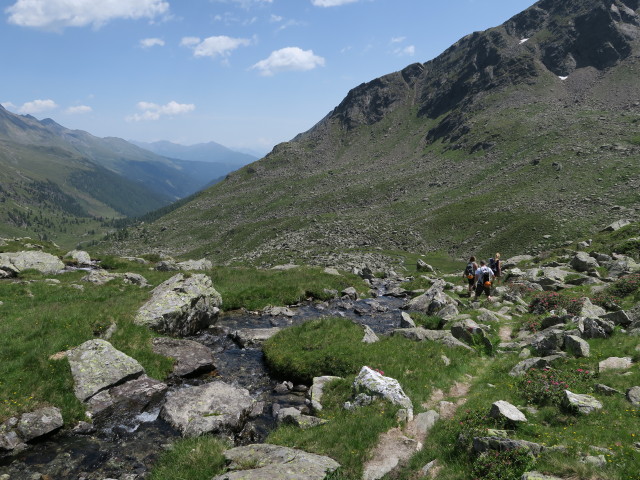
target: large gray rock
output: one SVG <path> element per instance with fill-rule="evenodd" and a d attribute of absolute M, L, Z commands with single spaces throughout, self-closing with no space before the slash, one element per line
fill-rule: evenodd
<path fill-rule="evenodd" d="M 328 474 L 339 468 L 340 464 L 328 457 L 308 453 L 291 448 L 267 444 L 256 444 L 233 448 L 224 452 L 225 457 L 229 463 L 228 467 L 230 471 L 224 474 L 216 476 L 211 480 L 324 480 Z"/>
<path fill-rule="evenodd" d="M 602 232 L 614 232 L 630 224 L 631 222 L 630 220 L 626 219 L 621 219 L 614 222 L 603 229 Z"/>
<path fill-rule="evenodd" d="M 626 395 L 627 400 L 633 404 L 634 405 L 639 406 L 640 404 L 640 386 L 635 386 L 627 390 Z"/>
<path fill-rule="evenodd" d="M 85 401 L 99 392 L 115 385 L 139 376 L 144 373 L 144 369 L 136 360 L 117 350 L 109 342 L 99 339 L 95 339 L 86 342 L 70 351 L 67 355 L 74 381 L 74 393 L 79 400 Z"/>
<path fill-rule="evenodd" d="M 449 305 L 456 305 L 455 301 L 444 292 L 447 283 L 444 280 L 438 279 L 434 283 L 425 293 L 412 299 L 406 304 L 404 308 L 411 311 L 417 311 L 428 315 L 432 315 Z"/>
<path fill-rule="evenodd" d="M 548 356 L 562 350 L 564 343 L 565 334 L 563 330 L 552 329 L 540 333 L 536 335 L 531 343 L 531 345 L 538 355 L 542 357 Z"/>
<path fill-rule="evenodd" d="M 400 328 L 415 328 L 416 326 L 415 322 L 414 321 L 409 314 L 405 312 L 401 312 Z"/>
<path fill-rule="evenodd" d="M 310 393 L 311 405 L 314 411 L 319 412 L 323 408 L 321 403 L 324 391 L 324 387 L 329 383 L 341 379 L 341 377 L 333 376 L 323 376 L 319 377 L 313 377 L 313 383 L 310 389 Z"/>
<path fill-rule="evenodd" d="M 500 400 L 493 403 L 489 413 L 490 417 L 498 419 L 505 419 L 512 422 L 527 422 L 527 418 L 518 408 L 511 404 L 505 401 Z"/>
<path fill-rule="evenodd" d="M 90 256 L 86 251 L 76 250 L 72 250 L 65 255 L 65 258 L 70 258 L 74 261 L 79 265 L 83 266 L 87 266 L 92 265 L 92 262 Z"/>
<path fill-rule="evenodd" d="M 179 273 L 161 284 L 152 291 L 152 298 L 140 308 L 134 320 L 136 324 L 146 326 L 160 332 L 180 336 L 191 335 L 212 324 L 219 311 L 222 299 L 219 293 L 214 289 L 210 278 L 203 274 L 196 274 L 188 276 Z"/>
<path fill-rule="evenodd" d="M 528 358 L 516 364 L 508 374 L 515 377 L 523 375 L 530 369 L 533 368 L 541 369 L 549 367 L 554 361 L 564 357 L 561 355 L 553 355 L 546 357 L 538 357 Z"/>
<path fill-rule="evenodd" d="M 630 369 L 633 363 L 631 357 L 610 357 L 606 359 L 599 362 L 598 367 L 599 372 L 610 370 L 626 370 Z"/>
<path fill-rule="evenodd" d="M 606 310 L 601 307 L 594 305 L 588 297 L 583 297 L 581 300 L 582 304 L 581 309 L 579 315 L 580 317 L 595 318 L 599 317 L 606 314 Z"/>
<path fill-rule="evenodd" d="M 24 251 L 20 252 L 0 253 L 0 270 L 6 272 L 6 276 L 14 276 L 24 270 L 33 269 L 45 274 L 54 274 L 59 272 L 65 268 L 64 264 L 58 257 L 44 252 L 36 251 Z"/>
<path fill-rule="evenodd" d="M 45 407 L 35 411 L 23 414 L 20 418 L 16 428 L 22 440 L 26 442 L 50 433 L 62 427 L 64 423 L 60 410 L 55 407 Z"/>
<path fill-rule="evenodd" d="M 586 341 L 581 338 L 574 335 L 566 335 L 564 338 L 564 348 L 566 352 L 571 354 L 578 358 L 590 356 L 590 346 Z"/>
<path fill-rule="evenodd" d="M 591 271 L 596 269 L 599 265 L 598 261 L 585 252 L 578 252 L 573 258 L 570 263 L 571 267 L 575 270 L 579 272 L 586 272 Z"/>
<path fill-rule="evenodd" d="M 605 266 L 608 270 L 609 277 L 618 278 L 624 275 L 640 271 L 640 265 L 632 258 L 627 256 L 621 255 L 615 255 L 613 260 L 605 264 Z"/>
<path fill-rule="evenodd" d="M 582 338 L 588 339 L 599 338 L 608 338 L 613 333 L 615 325 L 610 321 L 599 318 L 586 318 L 580 317 L 577 321 L 578 330 Z"/>
<path fill-rule="evenodd" d="M 364 335 L 361 341 L 368 344 L 375 343 L 381 340 L 379 338 L 375 333 L 368 325 L 364 325 Z"/>
<path fill-rule="evenodd" d="M 371 368 L 364 366 L 354 381 L 354 387 L 357 392 L 362 392 L 371 393 L 381 397 L 395 405 L 398 405 L 406 409 L 409 413 L 409 419 L 412 420 L 413 416 L 413 405 L 410 398 L 404 392 L 398 381 L 392 378 L 384 376 Z"/>
<path fill-rule="evenodd" d="M 207 433 L 219 433 L 228 434 L 240 431 L 243 427 L 253 408 L 255 401 L 246 389 L 235 387 L 221 381 L 216 381 L 205 385 L 181 389 L 168 394 L 161 415 L 166 421 L 182 432 L 183 436 L 197 436 Z"/>
<path fill-rule="evenodd" d="M 483 453 L 491 450 L 500 452 L 521 449 L 527 449 L 532 454 L 537 456 L 546 448 L 539 444 L 522 440 L 518 440 L 494 436 L 492 437 L 473 437 L 473 451 L 477 453 Z"/>
<path fill-rule="evenodd" d="M 624 327 L 628 327 L 632 322 L 628 314 L 623 310 L 619 310 L 602 315 L 599 317 L 605 320 L 610 321 L 617 325 Z"/>
<path fill-rule="evenodd" d="M 568 390 L 565 390 L 565 395 L 563 399 L 563 405 L 568 408 L 573 409 L 583 414 L 589 414 L 604 407 L 598 400 L 591 396 L 572 393 Z"/>
<path fill-rule="evenodd" d="M 152 340 L 152 348 L 154 353 L 175 359 L 173 374 L 181 377 L 185 377 L 214 370 L 214 359 L 212 351 L 207 347 L 195 341 L 170 338 L 159 337 Z"/>
<path fill-rule="evenodd" d="M 198 260 L 189 260 L 176 263 L 180 270 L 187 271 L 194 271 L 198 270 L 202 271 L 207 270 L 212 270 L 213 266 L 212 262 L 203 258 Z"/>

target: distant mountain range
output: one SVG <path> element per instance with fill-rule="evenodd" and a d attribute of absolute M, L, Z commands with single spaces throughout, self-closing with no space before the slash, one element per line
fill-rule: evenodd
<path fill-rule="evenodd" d="M 167 141 L 160 141 L 148 143 L 131 140 L 130 142 L 140 147 L 162 156 L 175 159 L 186 160 L 210 163 L 216 163 L 235 167 L 233 170 L 253 162 L 257 160 L 257 157 L 249 154 L 237 152 L 215 142 L 202 143 L 189 146 L 185 146 Z"/>
<path fill-rule="evenodd" d="M 265 263 L 302 260 L 313 263 L 332 263 L 339 254 L 369 252 L 381 256 L 440 249 L 461 256 L 543 250 L 604 226 L 621 217 L 633 219 L 640 215 L 640 0 L 542 0 L 500 26 L 466 36 L 429 63 L 417 63 L 354 88 L 338 106 L 310 130 L 276 147 L 264 158 L 238 170 L 188 203 L 150 224 L 128 230 L 129 241 L 107 247 L 114 251 L 169 250 L 190 256 L 209 255 L 217 261 Z"/>
<path fill-rule="evenodd" d="M 140 215 L 167 205 L 174 201 L 188 196 L 216 182 L 248 160 L 244 154 L 228 153 L 229 163 L 216 163 L 164 157 L 119 138 L 99 138 L 80 130 L 70 130 L 49 119 L 39 120 L 32 116 L 15 115 L 0 106 L 0 235 L 47 234 L 48 238 L 56 239 L 56 233 L 72 230 L 80 218 L 89 223 L 94 217 L 111 218 Z"/>

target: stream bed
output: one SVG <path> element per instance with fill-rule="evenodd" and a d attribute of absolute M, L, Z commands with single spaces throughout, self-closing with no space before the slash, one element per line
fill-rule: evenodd
<path fill-rule="evenodd" d="M 245 389 L 262 405 L 262 414 L 251 419 L 235 439 L 237 445 L 262 442 L 277 425 L 273 412 L 279 408 L 304 406 L 306 397 L 305 387 L 299 387 L 284 392 L 276 387 L 280 382 L 269 375 L 260 347 L 241 348 L 228 334 L 236 330 L 293 326 L 315 318 L 339 316 L 350 318 L 357 323 L 369 326 L 376 334 L 385 334 L 398 327 L 401 318 L 400 307 L 405 303 L 403 299 L 383 295 L 391 286 L 387 280 L 376 280 L 377 297 L 356 301 L 341 299 L 320 303 L 304 303 L 291 308 L 294 313 L 293 317 L 260 315 L 244 312 L 230 312 L 220 315 L 214 328 L 188 339 L 198 341 L 212 350 L 215 360 L 216 371 L 194 378 L 169 380 L 169 390 L 191 385 L 200 385 L 214 378 Z M 104 480 L 108 479 L 131 480 L 144 478 L 163 451 L 180 437 L 180 433 L 159 417 L 160 407 L 124 421 L 105 425 L 98 429 L 65 429 L 44 439 L 39 439 L 22 452 L 0 456 L 0 480 Z"/>

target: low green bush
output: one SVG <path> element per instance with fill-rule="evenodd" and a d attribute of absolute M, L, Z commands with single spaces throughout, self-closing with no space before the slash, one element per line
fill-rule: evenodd
<path fill-rule="evenodd" d="M 595 373 L 589 370 L 581 368 L 572 368 L 567 367 L 560 369 L 555 369 L 549 368 L 539 369 L 533 368 L 528 370 L 521 378 L 518 383 L 518 390 L 521 396 L 529 403 L 541 406 L 550 405 L 561 406 L 563 399 L 565 390 L 577 391 L 581 393 L 586 393 L 592 389 Z"/>
<path fill-rule="evenodd" d="M 636 292 L 640 289 L 640 273 L 635 273 L 620 277 L 617 281 L 607 287 L 606 292 L 610 295 L 620 298 L 623 298 Z"/>
<path fill-rule="evenodd" d="M 519 480 L 524 473 L 531 470 L 535 464 L 535 459 L 527 449 L 516 449 L 504 451 L 490 451 L 480 455 L 473 460 L 472 473 L 473 480 Z"/>

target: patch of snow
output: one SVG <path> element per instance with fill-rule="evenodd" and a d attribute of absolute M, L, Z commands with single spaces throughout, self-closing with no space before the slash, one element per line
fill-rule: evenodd
<path fill-rule="evenodd" d="M 567 76 L 559 76 L 559 79 L 563 81 L 567 79 L 569 77 Z"/>
<path fill-rule="evenodd" d="M 529 38 L 524 38 L 520 40 L 519 44 L 523 44 L 529 40 Z"/>

